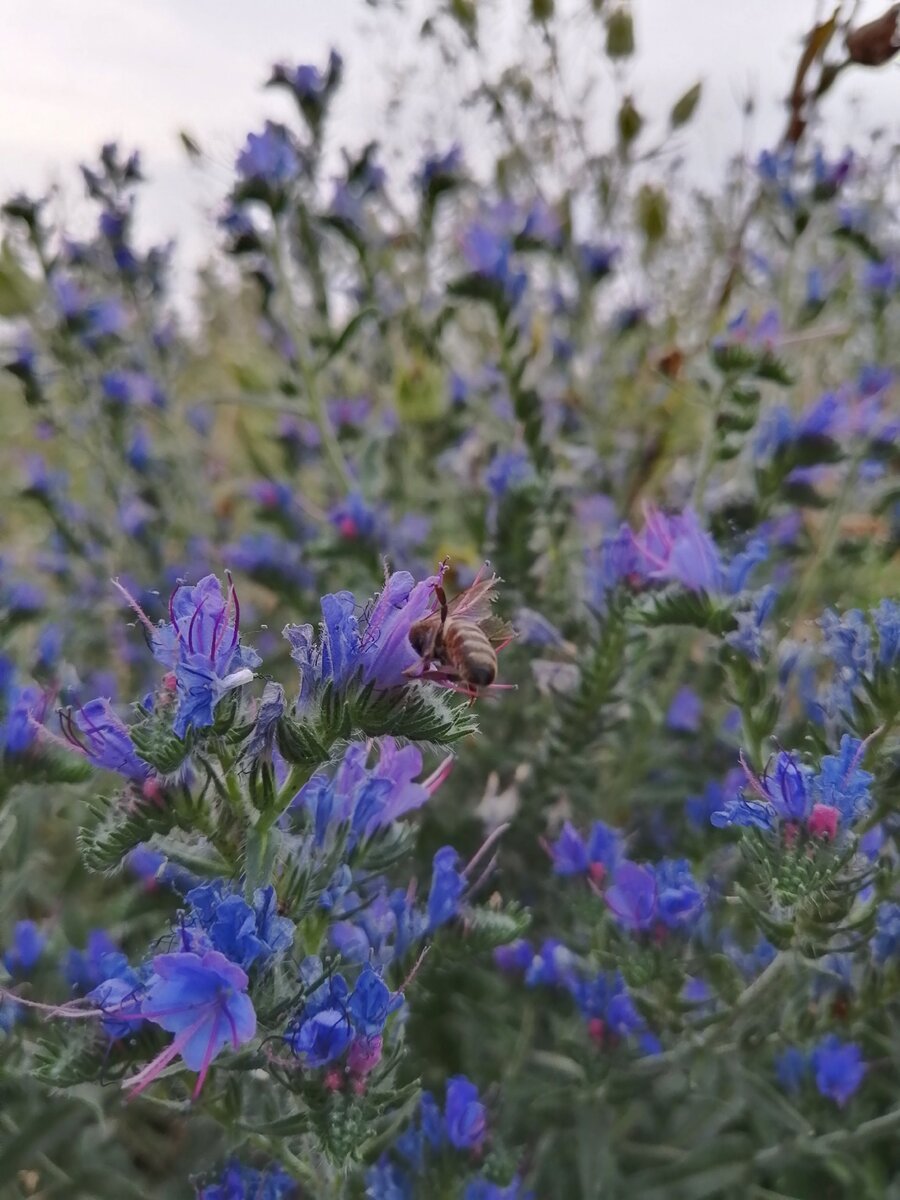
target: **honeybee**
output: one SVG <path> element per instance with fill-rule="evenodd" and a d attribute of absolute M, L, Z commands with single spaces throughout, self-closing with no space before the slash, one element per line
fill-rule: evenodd
<path fill-rule="evenodd" d="M 434 589 L 439 608 L 410 626 L 409 643 L 423 661 L 408 669 L 408 674 L 434 679 L 474 698 L 484 689 L 495 685 L 497 670 L 497 653 L 516 635 L 508 624 L 492 615 L 491 608 L 498 579 L 494 576 L 482 578 L 480 573 L 472 585 L 448 602 L 443 586 L 438 583 Z"/>

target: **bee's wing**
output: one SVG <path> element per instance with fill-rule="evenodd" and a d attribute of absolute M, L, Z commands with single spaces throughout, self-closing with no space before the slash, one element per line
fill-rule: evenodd
<path fill-rule="evenodd" d="M 498 577 L 493 574 L 482 579 L 477 578 L 471 586 L 453 598 L 448 607 L 448 614 L 481 623 L 491 617 L 491 607 L 495 599 L 496 585 L 500 582 Z"/>
<path fill-rule="evenodd" d="M 479 621 L 480 627 L 492 645 L 497 646 L 504 645 L 517 636 L 516 632 L 510 623 L 495 616 L 489 616 Z"/>

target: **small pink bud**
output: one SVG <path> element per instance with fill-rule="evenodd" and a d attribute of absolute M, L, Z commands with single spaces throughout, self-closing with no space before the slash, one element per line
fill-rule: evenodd
<path fill-rule="evenodd" d="M 160 807 L 163 805 L 164 797 L 164 792 L 158 777 L 152 776 L 143 781 L 141 790 L 144 799 L 149 801 Z"/>
<path fill-rule="evenodd" d="M 815 804 L 808 819 L 808 831 L 812 836 L 821 837 L 832 841 L 836 836 L 839 820 L 839 812 L 835 807 L 823 804 Z"/>
<path fill-rule="evenodd" d="M 595 1017 L 588 1020 L 588 1034 L 591 1040 L 598 1046 L 603 1046 L 605 1038 L 605 1024 L 603 1020 Z"/>
<path fill-rule="evenodd" d="M 591 880 L 595 883 L 601 885 L 607 873 L 604 864 L 597 862 L 593 862 L 589 864 L 588 873 Z"/>
<path fill-rule="evenodd" d="M 351 1045 L 347 1059 L 347 1068 L 355 1076 L 364 1077 L 381 1061 L 383 1041 L 381 1035 L 368 1038 L 360 1037 L 355 1039 Z"/>
<path fill-rule="evenodd" d="M 323 1081 L 324 1086 L 328 1091 L 335 1092 L 340 1091 L 342 1084 L 342 1077 L 340 1072 L 335 1069 L 331 1069 L 325 1075 Z"/>

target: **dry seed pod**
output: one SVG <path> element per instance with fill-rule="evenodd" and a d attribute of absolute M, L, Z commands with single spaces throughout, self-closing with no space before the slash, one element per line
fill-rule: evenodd
<path fill-rule="evenodd" d="M 846 37 L 846 44 L 851 61 L 860 65 L 871 66 L 879 66 L 890 60 L 900 48 L 900 4 L 895 4 L 880 17 L 848 33 Z"/>

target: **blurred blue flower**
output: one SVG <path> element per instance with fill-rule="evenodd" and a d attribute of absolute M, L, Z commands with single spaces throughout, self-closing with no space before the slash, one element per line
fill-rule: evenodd
<path fill-rule="evenodd" d="M 43 952 L 47 940 L 33 920 L 21 920 L 15 924 L 9 946 L 3 954 L 3 963 L 10 975 L 21 977 L 30 974 L 38 962 Z"/>
<path fill-rule="evenodd" d="M 486 1110 L 484 1104 L 480 1101 L 477 1087 L 465 1076 L 450 1077 L 447 1083 L 445 1107 L 445 1121 L 448 1140 L 457 1149 L 476 1150 L 480 1148 L 486 1133 Z"/>
<path fill-rule="evenodd" d="M 866 1069 L 859 1046 L 853 1043 L 844 1043 L 835 1035 L 829 1035 L 812 1052 L 810 1059 L 815 1078 L 816 1086 L 821 1095 L 831 1099 L 840 1107 L 844 1107 L 861 1085 Z"/>

